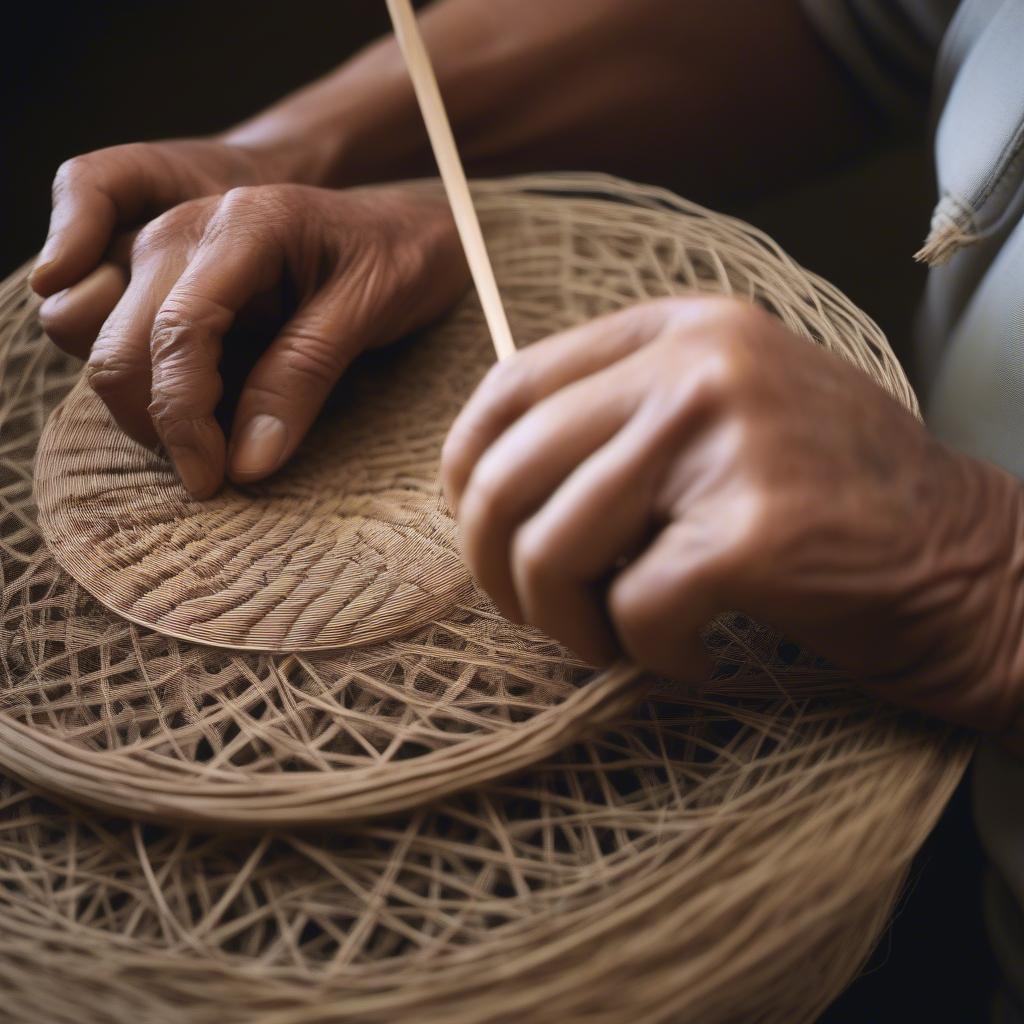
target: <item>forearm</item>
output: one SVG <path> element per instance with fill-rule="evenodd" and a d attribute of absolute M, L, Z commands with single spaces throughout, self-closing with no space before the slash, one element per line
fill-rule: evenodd
<path fill-rule="evenodd" d="M 440 0 L 421 14 L 421 25 L 463 155 L 472 173 L 483 174 L 559 168 L 604 170 L 666 184 L 702 196 L 763 187 L 810 173 L 862 146 L 871 133 L 868 113 L 805 22 L 795 0 L 744 0 L 726 6 L 714 0 L 473 0 Z M 429 174 L 433 164 L 409 80 L 394 40 L 387 37 L 368 48 L 336 71 L 226 134 L 230 142 L 278 151 L 294 180 L 337 186 Z"/>

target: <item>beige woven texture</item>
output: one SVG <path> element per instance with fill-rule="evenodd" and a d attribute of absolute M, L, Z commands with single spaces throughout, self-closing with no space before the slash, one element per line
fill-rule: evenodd
<path fill-rule="evenodd" d="M 470 583 L 437 482 L 438 457 L 446 429 L 490 361 L 488 341 L 472 318 L 462 317 L 413 344 L 396 359 L 392 354 L 360 360 L 344 379 L 332 407 L 289 465 L 265 483 L 240 489 L 229 485 L 207 502 L 192 501 L 165 458 L 132 442 L 118 427 L 83 378 L 50 421 L 39 449 L 35 483 L 41 526 L 58 561 L 104 603 L 127 618 L 180 638 L 239 649 L 312 650 L 362 644 L 404 633 L 433 620 L 469 595 Z"/>
<path fill-rule="evenodd" d="M 33 460 L 46 419 L 74 385 L 78 369 L 42 338 L 22 273 L 0 286 L 0 762 L 0 986 L 11 1024 L 174 1024 L 442 1024 L 810 1022 L 850 980 L 881 933 L 909 864 L 964 770 L 970 744 L 941 727 L 870 704 L 837 673 L 742 616 L 724 616 L 709 633 L 716 676 L 701 698 L 662 683 L 651 701 L 629 671 L 595 675 L 546 638 L 506 623 L 474 592 L 411 633 L 337 651 L 264 653 L 203 646 L 146 629 L 108 610 L 60 566 L 44 544 L 32 495 Z M 520 343 L 641 298 L 697 290 L 745 295 L 766 305 L 802 334 L 856 362 L 911 408 L 914 399 L 878 329 L 829 286 L 801 270 L 762 235 L 663 193 L 598 177 L 545 177 L 477 185 L 476 194 L 499 280 Z M 486 339 L 478 307 L 468 298 L 438 335 L 472 327 L 483 353 Z M 88 811 L 31 796 L 15 778 L 88 806 Z M 293 825 L 333 825 L 332 832 L 296 832 Z"/>
<path fill-rule="evenodd" d="M 0 987 L 10 1024 L 385 1024 L 726 1024 L 796 1024 L 813 1021 L 858 970 L 884 926 L 909 862 L 962 773 L 965 749 L 927 727 L 848 699 L 839 703 L 769 702 L 747 706 L 695 701 L 677 709 L 642 707 L 642 717 L 539 766 L 521 781 L 486 786 L 403 818 L 321 838 L 271 834 L 249 839 L 210 838 L 53 807 L 10 784 L 0 785 Z"/>
<path fill-rule="evenodd" d="M 478 305 L 469 301 L 441 326 L 402 350 L 360 361 L 345 377 L 334 415 L 325 416 L 291 465 L 258 487 L 227 487 L 210 502 L 191 501 L 166 459 L 131 442 L 82 380 L 43 433 L 36 468 L 36 493 L 42 530 L 57 561 L 94 596 L 126 618 L 179 638 L 238 649 L 285 650 L 329 649 L 401 635 L 440 616 L 468 593 L 470 582 L 436 483 L 440 449 L 449 425 L 494 357 Z M 912 400 L 876 329 L 833 292 L 798 269 L 744 227 L 683 206 L 661 212 L 588 199 L 541 197 L 513 187 L 478 187 L 477 199 L 513 332 L 522 345 L 555 329 L 644 298 L 694 289 L 736 293 L 773 306 L 793 328 L 861 363 L 908 401 Z M 564 188 L 578 191 L 586 182 L 566 178 Z"/>
<path fill-rule="evenodd" d="M 151 819 L 243 828 L 334 823 L 391 813 L 525 767 L 625 712 L 642 692 L 628 669 L 593 674 L 550 640 L 501 620 L 478 593 L 409 635 L 332 652 L 258 654 L 187 643 L 140 627 L 108 611 L 58 565 L 44 544 L 31 500 L 32 458 L 46 417 L 74 383 L 77 367 L 42 339 L 23 281 L 13 278 L 5 288 L 0 336 L 5 386 L 0 425 L 5 440 L 0 469 L 5 586 L 2 606 L 4 691 L 0 714 L 0 764 L 31 784 L 120 813 Z M 664 193 L 601 178 L 557 176 L 478 185 L 478 203 L 502 290 L 520 343 L 645 297 L 699 290 L 744 295 L 768 305 L 801 333 L 857 362 L 906 403 L 914 400 L 878 328 L 828 285 L 806 273 L 749 226 L 705 212 Z M 749 623 L 724 622 L 715 635 L 723 684 L 738 692 L 778 694 L 778 671 L 795 680 L 805 669 L 778 656 L 777 638 Z M 465 362 L 449 376 L 466 390 L 491 360 L 478 305 L 469 297 L 432 336 L 391 356 L 400 381 L 411 364 L 434 381 L 446 381 L 419 357 L 447 344 L 462 351 Z M 127 523 L 147 524 L 153 496 L 131 484 L 111 489 Z M 460 388 L 445 382 L 420 436 L 439 438 Z M 304 494 L 345 479 L 326 454 L 312 461 L 325 475 L 323 486 L 310 477 Z M 38 461 L 91 458 L 80 440 L 63 455 L 51 445 Z M 101 455 L 117 450 L 142 458 L 137 447 L 115 441 L 111 426 Z M 205 515 L 167 483 L 189 523 Z M 57 423 L 90 404 L 80 389 Z M 328 534 L 338 519 L 328 517 L 318 527 Z M 433 504 L 440 531 L 452 529 Z M 280 501 L 296 515 L 284 484 Z M 88 492 L 104 502 L 110 486 Z M 429 445 L 431 468 L 436 464 L 436 440 Z M 55 504 L 52 516 L 71 521 Z M 212 550 L 214 569 L 225 561 Z"/>

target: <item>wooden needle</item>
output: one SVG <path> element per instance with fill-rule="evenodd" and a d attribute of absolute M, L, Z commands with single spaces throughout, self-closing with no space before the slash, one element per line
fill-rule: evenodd
<path fill-rule="evenodd" d="M 465 254 L 498 360 L 506 358 L 516 351 L 464 172 L 427 50 L 420 34 L 410 0 L 386 0 L 397 40 L 410 76 Z"/>
<path fill-rule="evenodd" d="M 397 40 L 410 75 L 475 286 L 477 290 L 496 354 L 499 361 L 511 355 L 516 351 L 464 173 L 434 73 L 409 0 L 386 0 Z M 641 676 L 641 670 L 621 660 L 608 671 L 626 680 Z"/>

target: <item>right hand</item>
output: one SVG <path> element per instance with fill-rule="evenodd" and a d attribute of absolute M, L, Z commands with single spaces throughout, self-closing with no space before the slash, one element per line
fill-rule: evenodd
<path fill-rule="evenodd" d="M 231 187 L 285 180 L 280 156 L 268 149 L 247 148 L 210 138 L 119 145 L 78 156 L 61 164 L 53 183 L 53 201 L 48 236 L 30 279 L 31 287 L 44 298 L 65 291 L 63 298 L 73 305 L 78 298 L 100 322 L 113 308 L 125 288 L 125 277 L 108 261 L 121 240 L 163 212 L 187 200 L 227 192 Z M 91 308 L 96 305 L 107 307 L 98 311 Z"/>

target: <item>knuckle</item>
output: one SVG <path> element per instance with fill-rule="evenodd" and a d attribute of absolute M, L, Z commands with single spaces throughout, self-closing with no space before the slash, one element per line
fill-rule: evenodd
<path fill-rule="evenodd" d="M 115 402 L 129 394 L 138 384 L 146 369 L 135 362 L 113 353 L 94 351 L 86 366 L 86 379 L 91 389 L 106 403 Z"/>
<path fill-rule="evenodd" d="M 165 248 L 169 235 L 166 225 L 152 221 L 140 230 L 131 244 L 131 260 L 133 265 L 137 265 L 161 251 Z"/>
<path fill-rule="evenodd" d="M 669 376 L 669 385 L 677 396 L 685 405 L 709 408 L 731 402 L 757 387 L 758 369 L 756 356 L 751 350 L 745 334 L 730 330 L 717 330 L 703 333 L 696 338 L 687 333 L 675 332 L 668 341 L 674 350 L 677 371 Z"/>
<path fill-rule="evenodd" d="M 179 394 L 175 388 L 170 387 L 166 381 L 160 382 L 154 381 L 152 387 L 150 401 L 147 408 L 148 413 L 155 426 L 159 429 L 160 433 L 166 436 L 167 429 L 176 423 L 188 418 L 183 411 L 179 399 Z"/>
<path fill-rule="evenodd" d="M 291 376 L 318 382 L 331 381 L 338 375 L 341 367 L 341 359 L 338 344 L 322 331 L 310 328 L 292 331 L 289 342 L 283 354 L 283 363 Z"/>
<path fill-rule="evenodd" d="M 749 381 L 749 367 L 744 351 L 737 346 L 731 337 L 725 336 L 715 346 L 704 353 L 699 363 L 695 374 L 694 383 L 698 397 L 711 402 L 720 402 L 736 397 Z"/>
<path fill-rule="evenodd" d="M 685 359 L 670 360 L 667 373 L 663 364 L 655 364 L 655 371 L 658 375 L 653 384 L 650 401 L 666 438 L 677 438 L 687 434 L 706 417 L 717 418 L 734 406 L 738 383 L 726 357 L 720 352 L 712 350 L 695 357 L 689 352 Z"/>
<path fill-rule="evenodd" d="M 512 555 L 517 577 L 531 590 L 540 588 L 557 574 L 558 547 L 553 541 L 551 534 L 534 521 L 525 525 L 517 531 L 513 540 Z"/>
<path fill-rule="evenodd" d="M 165 211 L 147 223 L 138 233 L 133 244 L 132 256 L 136 259 L 149 255 L 164 249 L 179 241 L 185 233 L 190 231 L 196 223 L 197 210 L 203 205 L 204 200 L 199 199 L 184 202 Z"/>
<path fill-rule="evenodd" d="M 517 407 L 527 404 L 532 386 L 532 375 L 529 362 L 524 353 L 517 353 L 512 356 L 493 365 L 486 374 L 480 386 L 480 395 L 487 404 L 495 408 Z"/>
<path fill-rule="evenodd" d="M 224 193 L 218 204 L 216 222 L 221 223 L 230 223 L 249 216 L 258 203 L 259 188 L 252 186 L 235 186 Z"/>
<path fill-rule="evenodd" d="M 666 325 L 670 326 L 679 320 L 685 318 L 694 303 L 704 301 L 704 297 L 695 297 L 691 295 L 669 295 L 646 300 L 634 307 L 628 307 L 623 313 L 628 312 L 630 308 L 636 310 L 642 315 L 650 318 L 651 326 Z"/>
<path fill-rule="evenodd" d="M 693 311 L 697 320 L 705 325 L 718 326 L 746 323 L 752 311 L 756 309 L 751 303 L 730 295 L 705 295 L 693 300 Z"/>
<path fill-rule="evenodd" d="M 225 192 L 222 199 L 222 205 L 228 207 L 244 207 L 256 201 L 262 190 L 259 186 L 245 185 L 238 185 L 232 187 Z"/>
<path fill-rule="evenodd" d="M 657 624 L 657 609 L 650 599 L 643 586 L 628 573 L 617 578 L 608 590 L 607 603 L 608 613 L 620 638 L 629 650 L 633 652 L 643 644 Z"/>
<path fill-rule="evenodd" d="M 286 204 L 276 187 L 243 185 L 231 188 L 217 202 L 216 208 L 205 227 L 202 238 L 206 244 L 229 235 L 234 243 L 251 245 L 258 244 L 267 238 L 268 233 L 286 214 Z"/>
<path fill-rule="evenodd" d="M 218 211 L 224 218 L 230 221 L 240 220 L 245 221 L 253 218 L 264 219 L 275 214 L 288 205 L 290 193 L 286 187 L 272 185 L 241 185 L 230 188 L 220 200 Z"/>
<path fill-rule="evenodd" d="M 151 334 L 151 350 L 155 361 L 164 360 L 188 348 L 194 332 L 194 325 L 188 315 L 181 308 L 164 306 L 154 317 Z"/>
<path fill-rule="evenodd" d="M 202 364 L 220 359 L 220 338 L 229 328 L 233 318 L 230 310 L 195 293 L 180 288 L 175 295 L 169 298 L 154 317 L 150 338 L 150 348 L 155 368 L 166 367 L 182 362 Z"/>
<path fill-rule="evenodd" d="M 671 305 L 666 320 L 676 338 L 690 343 L 713 340 L 717 345 L 746 342 L 762 323 L 767 314 L 752 302 L 729 295 L 701 295 L 661 300 Z"/>
<path fill-rule="evenodd" d="M 55 196 L 59 195 L 72 186 L 76 184 L 89 173 L 93 157 L 89 154 L 75 156 L 64 161 L 59 166 L 55 174 L 53 186 Z"/>
<path fill-rule="evenodd" d="M 215 405 L 221 396 L 222 388 L 219 376 L 207 377 L 191 370 L 154 378 L 147 412 L 164 438 L 173 435 L 173 428 L 178 424 L 195 422 L 205 418 L 204 409 L 209 405 Z"/>
<path fill-rule="evenodd" d="M 707 571 L 716 576 L 731 577 L 745 569 L 751 569 L 772 558 L 786 543 L 784 538 L 792 536 L 799 545 L 800 529 L 794 531 L 795 521 L 792 514 L 785 512 L 775 497 L 771 486 L 767 479 L 741 476 L 732 496 L 728 526 L 723 529 L 716 560 L 708 564 Z"/>
<path fill-rule="evenodd" d="M 463 517 L 464 525 L 472 526 L 477 523 L 483 524 L 497 522 L 505 517 L 510 501 L 513 483 L 508 474 L 493 458 L 485 455 L 475 468 L 470 479 L 463 505 Z"/>

